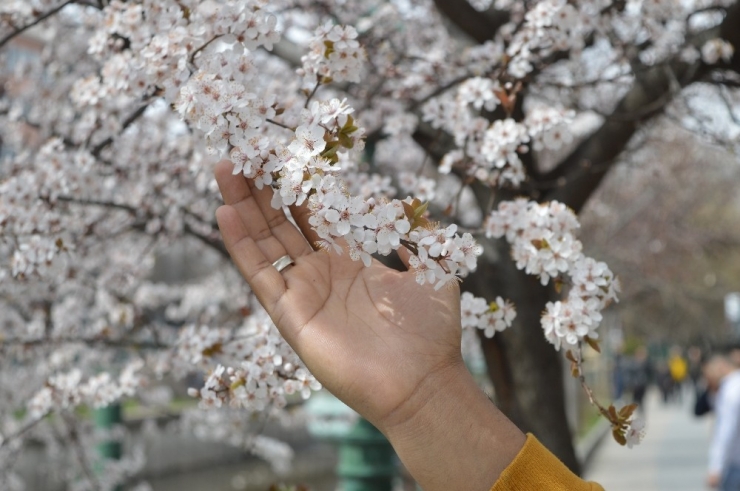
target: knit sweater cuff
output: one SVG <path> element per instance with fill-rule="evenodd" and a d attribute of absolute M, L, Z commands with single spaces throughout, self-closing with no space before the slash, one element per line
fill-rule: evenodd
<path fill-rule="evenodd" d="M 532 435 L 528 433 L 526 443 L 516 457 L 503 472 L 490 491 L 604 491 L 602 487 L 594 483 L 589 483 L 582 480 L 574 474 L 550 452 Z"/>

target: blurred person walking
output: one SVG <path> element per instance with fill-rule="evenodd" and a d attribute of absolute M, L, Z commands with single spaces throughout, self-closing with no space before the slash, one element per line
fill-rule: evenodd
<path fill-rule="evenodd" d="M 688 366 L 688 374 L 695 390 L 698 390 L 701 383 L 702 373 L 702 350 L 697 346 L 692 346 L 687 350 Z"/>
<path fill-rule="evenodd" d="M 713 407 L 716 415 L 714 432 L 709 452 L 709 469 L 708 484 L 723 491 L 740 491 L 740 370 L 727 356 L 715 355 L 705 365 L 703 371 L 709 390 L 715 394 Z"/>
<path fill-rule="evenodd" d="M 661 393 L 663 403 L 666 404 L 672 399 L 674 384 L 668 365 L 666 361 L 660 361 L 657 365 L 655 378 L 656 384 Z"/>
<path fill-rule="evenodd" d="M 674 387 L 673 391 L 677 402 L 681 403 L 683 399 L 683 393 L 684 383 L 688 375 L 688 364 L 685 358 L 683 357 L 681 347 L 675 346 L 671 349 L 668 363 L 670 372 Z"/>
<path fill-rule="evenodd" d="M 622 398 L 625 391 L 625 376 L 626 368 L 624 355 L 621 353 L 616 353 L 613 363 L 612 379 L 614 400 L 619 402 Z"/>
<path fill-rule="evenodd" d="M 639 405 L 641 411 L 644 411 L 644 407 L 643 400 L 649 384 L 652 378 L 652 367 L 647 350 L 644 346 L 640 346 L 636 350 L 633 358 L 628 369 L 627 379 L 626 383 L 628 388 L 632 393 L 632 398 L 633 402 Z"/>

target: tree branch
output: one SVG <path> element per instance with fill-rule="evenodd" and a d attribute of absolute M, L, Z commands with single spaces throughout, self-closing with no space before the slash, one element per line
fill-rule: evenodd
<path fill-rule="evenodd" d="M 12 434 L 4 435 L 0 440 L 0 448 L 5 445 L 20 437 L 24 434 L 32 429 L 39 423 L 43 421 L 51 412 L 47 412 L 39 417 L 28 422 L 19 429 Z"/>
<path fill-rule="evenodd" d="M 101 483 L 98 478 L 93 472 L 90 463 L 89 463 L 76 426 L 73 420 L 63 413 L 61 413 L 61 418 L 66 425 L 68 434 L 72 443 L 72 445 L 81 468 L 91 486 L 95 489 L 102 491 Z"/>
<path fill-rule="evenodd" d="M 555 200 L 563 202 L 578 213 L 614 164 L 639 127 L 641 123 L 662 112 L 662 108 L 672 99 L 676 92 L 676 88 L 683 88 L 704 77 L 709 71 L 716 69 L 699 62 L 691 64 L 676 62 L 670 65 L 650 67 L 636 74 L 634 86 L 625 96 L 611 115 L 598 130 L 585 140 L 553 170 L 541 176 L 542 181 L 563 183 L 559 187 L 542 196 L 542 201 Z M 740 4 L 735 4 L 728 12 L 727 16 L 720 27 L 698 34 L 692 42 L 700 45 L 707 39 L 725 34 L 740 42 Z M 740 56 L 736 53 L 732 63 L 740 64 Z"/>
<path fill-rule="evenodd" d="M 199 241 L 213 249 L 227 259 L 229 259 L 230 255 L 223 242 L 216 237 L 212 236 L 205 235 L 193 229 L 190 225 L 186 223 L 184 227 L 185 233 L 199 240 Z"/>
<path fill-rule="evenodd" d="M 477 11 L 466 0 L 434 0 L 435 5 L 441 14 L 448 19 L 465 34 L 480 44 L 493 39 L 499 28 L 509 21 L 509 13 L 501 11 L 494 11 L 490 14 Z"/>
<path fill-rule="evenodd" d="M 1 39 L 0 40 L 0 48 L 1 48 L 15 37 L 25 31 L 44 21 L 46 19 L 54 15 L 63 9 L 63 8 L 72 3 L 75 3 L 75 0 L 67 0 L 61 4 L 57 7 L 41 15 L 33 21 L 15 30 L 15 31 Z"/>
<path fill-rule="evenodd" d="M 56 198 L 59 201 L 73 204 L 111 208 L 123 210 L 135 215 L 137 214 L 137 209 L 131 206 L 117 203 L 91 199 L 79 199 L 67 196 L 60 196 Z"/>
<path fill-rule="evenodd" d="M 163 349 L 170 349 L 172 346 L 159 342 L 149 341 L 141 341 L 122 339 L 87 338 L 61 337 L 59 338 L 48 338 L 26 339 L 14 338 L 4 339 L 0 341 L 0 349 L 13 346 L 19 346 L 25 348 L 29 348 L 47 345 L 72 344 L 84 344 L 90 346 L 101 346 L 115 348 L 126 348 L 156 350 Z"/>
<path fill-rule="evenodd" d="M 149 102 L 145 102 L 142 106 L 137 109 L 136 111 L 123 121 L 121 128 L 121 133 L 124 131 L 144 114 L 146 110 L 149 106 Z M 94 147 L 91 151 L 91 153 L 96 159 L 100 157 L 100 153 L 109 145 L 113 142 L 114 138 L 113 136 L 107 138 Z"/>

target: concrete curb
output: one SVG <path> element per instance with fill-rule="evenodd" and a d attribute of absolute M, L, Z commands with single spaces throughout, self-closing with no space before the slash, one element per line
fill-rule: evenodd
<path fill-rule="evenodd" d="M 582 438 L 576 443 L 576 455 L 581 465 L 581 472 L 583 473 L 587 469 L 596 450 L 603 439 L 609 432 L 611 428 L 610 423 L 605 418 L 600 418 L 598 423 Z"/>

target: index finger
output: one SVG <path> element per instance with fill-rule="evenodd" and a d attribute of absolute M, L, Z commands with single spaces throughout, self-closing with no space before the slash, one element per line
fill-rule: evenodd
<path fill-rule="evenodd" d="M 236 210 L 231 205 L 223 205 L 216 212 L 216 218 L 224 240 L 225 245 L 234 262 L 248 283 L 260 302 L 269 314 L 273 312 L 277 303 L 285 292 L 287 288 L 283 277 L 265 256 L 249 233 Z"/>
<path fill-rule="evenodd" d="M 321 239 L 320 237 L 309 223 L 309 219 L 311 215 L 310 209 L 308 207 L 306 202 L 299 206 L 295 205 L 289 206 L 290 213 L 299 229 L 314 250 L 319 250 L 318 244 L 320 243 Z"/>

